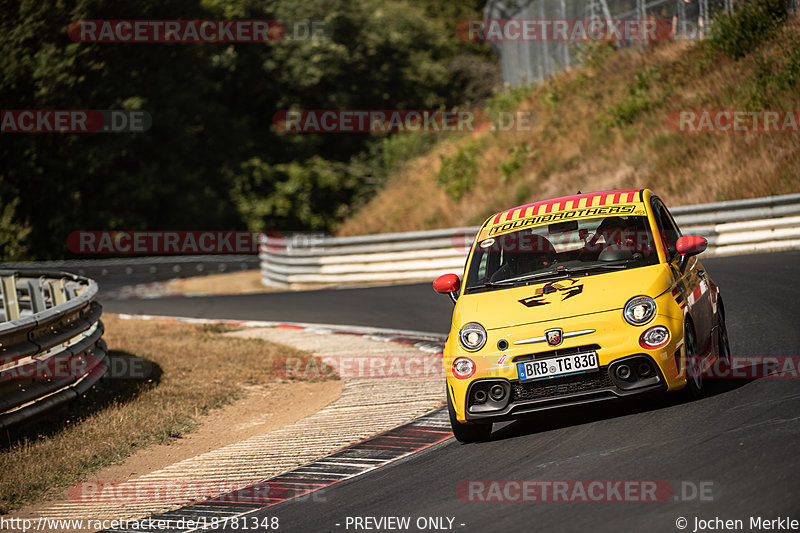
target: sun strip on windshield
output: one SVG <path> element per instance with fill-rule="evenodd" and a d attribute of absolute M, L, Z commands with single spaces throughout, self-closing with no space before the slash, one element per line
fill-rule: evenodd
<path fill-rule="evenodd" d="M 540 214 L 503 223 L 484 227 L 478 240 L 503 234 L 529 227 L 534 227 L 555 222 L 591 218 L 610 215 L 623 215 L 642 216 L 646 215 L 644 204 L 638 203 L 591 207 L 568 210 L 552 213 Z"/>

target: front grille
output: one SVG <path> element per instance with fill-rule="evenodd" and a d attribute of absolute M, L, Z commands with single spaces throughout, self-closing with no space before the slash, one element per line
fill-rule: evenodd
<path fill-rule="evenodd" d="M 554 398 L 582 392 L 593 391 L 614 386 L 610 378 L 607 367 L 600 367 L 599 371 L 556 378 L 546 379 L 523 383 L 517 382 L 512 382 L 512 402 Z"/>
<path fill-rule="evenodd" d="M 573 355 L 599 351 L 600 347 L 598 344 L 592 344 L 575 347 L 567 348 L 560 348 L 552 350 L 530 354 L 519 355 L 513 358 L 513 362 L 531 361 L 535 358 L 538 360 L 551 357 Z"/>

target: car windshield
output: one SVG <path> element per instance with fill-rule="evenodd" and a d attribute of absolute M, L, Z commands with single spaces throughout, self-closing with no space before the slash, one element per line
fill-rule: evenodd
<path fill-rule="evenodd" d="M 562 222 L 525 229 L 485 239 L 476 244 L 465 286 L 468 293 L 539 282 L 549 277 L 585 276 L 618 270 L 634 268 L 656 264 L 658 260 L 657 254 L 649 224 L 646 216 L 608 216 L 602 217 Z"/>

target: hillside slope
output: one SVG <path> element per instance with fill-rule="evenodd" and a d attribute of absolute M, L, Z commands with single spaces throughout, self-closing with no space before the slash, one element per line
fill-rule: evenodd
<path fill-rule="evenodd" d="M 616 51 L 605 45 L 594 47 L 582 68 L 569 70 L 526 92 L 517 109 L 533 111 L 536 118 L 530 131 L 439 134 L 439 139 L 426 154 L 411 160 L 394 172 L 379 193 L 338 228 L 339 236 L 477 225 L 493 212 L 524 203 L 572 193 L 617 188 L 652 188 L 671 205 L 691 204 L 796 192 L 800 192 L 800 133 L 783 132 L 685 133 L 669 123 L 669 116 L 683 110 L 800 110 L 800 23 L 795 16 L 782 26 L 777 33 L 738 58 L 706 43 L 669 42 L 644 50 L 628 49 Z"/>

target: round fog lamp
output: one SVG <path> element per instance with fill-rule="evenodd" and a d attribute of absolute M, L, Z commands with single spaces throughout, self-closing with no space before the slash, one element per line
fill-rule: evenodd
<path fill-rule="evenodd" d="M 640 344 L 643 348 L 650 349 L 656 349 L 664 346 L 670 341 L 670 334 L 667 328 L 663 326 L 655 326 L 650 328 L 643 333 L 640 338 Z"/>
<path fill-rule="evenodd" d="M 470 377 L 474 374 L 475 370 L 475 366 L 474 362 L 470 359 L 465 357 L 458 357 L 453 363 L 452 368 L 454 376 L 459 379 L 466 379 Z"/>

